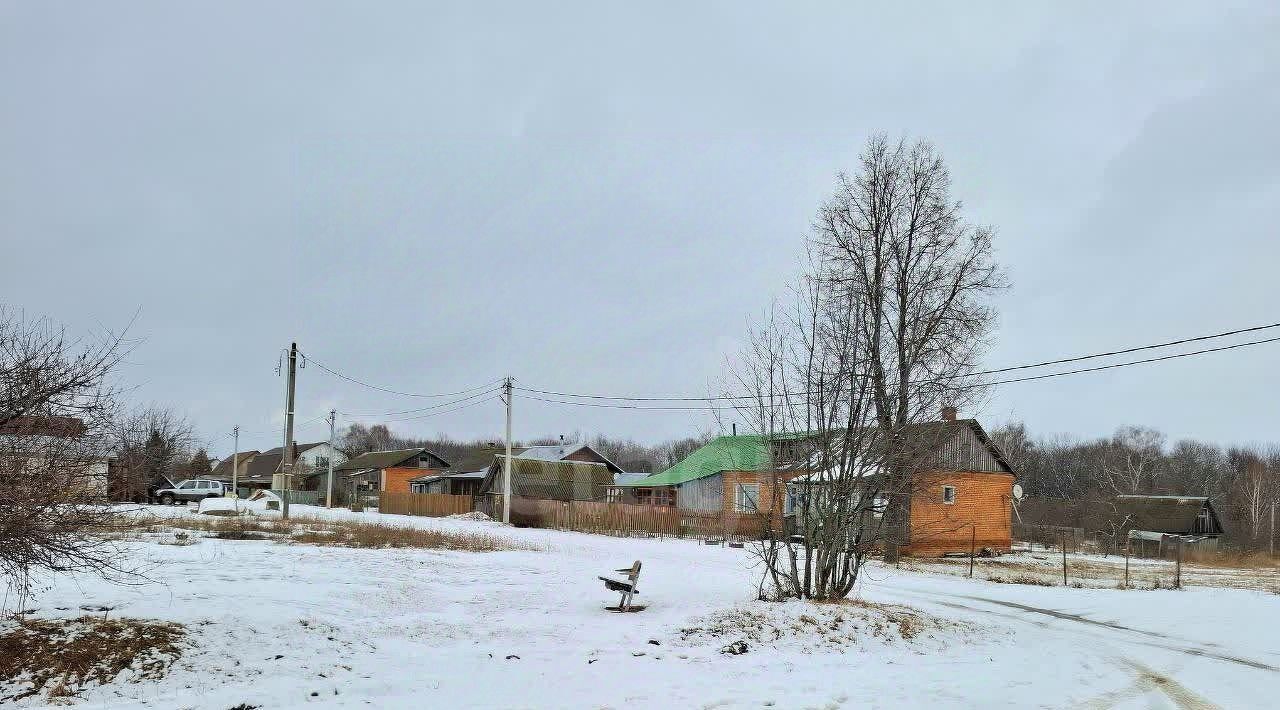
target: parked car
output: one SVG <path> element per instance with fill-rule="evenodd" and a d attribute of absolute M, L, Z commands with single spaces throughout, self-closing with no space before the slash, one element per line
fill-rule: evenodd
<path fill-rule="evenodd" d="M 157 490 L 153 498 L 163 505 L 171 505 L 178 502 L 198 501 L 205 498 L 223 496 L 226 491 L 223 483 L 215 480 L 201 479 L 191 479 L 183 481 L 171 488 L 162 488 Z"/>

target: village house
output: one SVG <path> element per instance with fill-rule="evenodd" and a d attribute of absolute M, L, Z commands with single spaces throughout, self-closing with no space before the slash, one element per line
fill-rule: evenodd
<path fill-rule="evenodd" d="M 233 481 L 233 474 L 236 481 L 244 480 L 247 475 L 250 462 L 261 452 L 257 450 L 248 450 L 231 455 L 218 462 L 210 474 L 210 478 L 229 484 Z"/>
<path fill-rule="evenodd" d="M 613 482 L 613 472 L 603 463 L 579 461 L 560 461 L 524 458 L 512 455 L 511 489 L 513 497 L 545 500 L 568 501 L 590 501 L 603 500 L 607 489 Z M 503 480 L 505 456 L 497 456 L 494 460 L 479 488 L 479 495 L 501 494 L 503 490 Z"/>
<path fill-rule="evenodd" d="M 921 464 L 913 475 L 902 553 L 922 556 L 969 552 L 971 545 L 1000 553 L 1011 549 L 1013 469 L 976 420 L 955 418 L 955 409 L 945 407 L 942 420 L 912 426 L 907 435 Z M 760 435 L 719 436 L 668 470 L 633 482 L 613 486 L 611 498 L 624 502 L 675 507 L 681 510 L 721 513 L 727 519 L 768 516 L 773 530 L 783 531 L 794 512 L 797 491 L 790 485 L 787 490 L 774 490 L 811 472 L 811 464 L 795 452 L 803 451 L 804 436 L 791 435 L 771 438 Z"/>
<path fill-rule="evenodd" d="M 410 481 L 410 491 L 424 493 L 441 493 L 457 495 L 479 495 L 482 483 L 488 475 L 497 457 L 505 455 L 505 447 L 497 443 L 490 443 L 470 450 L 454 460 L 447 470 L 420 476 Z M 569 461 L 603 465 L 610 473 L 618 474 L 622 469 L 587 443 L 561 443 L 551 445 L 539 445 L 513 448 L 513 458 L 546 461 Z"/>
<path fill-rule="evenodd" d="M 450 466 L 448 461 L 424 447 L 399 450 L 368 452 L 335 466 L 335 478 L 341 473 L 343 484 L 358 491 L 405 493 L 411 492 L 410 481 L 419 477 L 437 475 Z"/>
<path fill-rule="evenodd" d="M 1117 533 L 1115 538 L 1127 541 L 1136 556 L 1164 556 L 1171 553 L 1180 541 L 1186 551 L 1213 551 L 1217 549 L 1218 540 L 1224 531 L 1217 512 L 1209 498 L 1200 496 L 1154 495 L 1118 495 L 1115 500 L 1112 521 Z"/>

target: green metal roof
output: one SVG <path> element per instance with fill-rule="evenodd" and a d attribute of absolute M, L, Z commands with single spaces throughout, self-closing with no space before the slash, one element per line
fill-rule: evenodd
<path fill-rule="evenodd" d="M 650 487 L 675 485 L 702 478 L 725 471 L 761 471 L 769 465 L 769 448 L 766 444 L 766 437 L 759 435 L 720 436 L 695 451 L 683 460 L 664 471 L 619 487 Z"/>

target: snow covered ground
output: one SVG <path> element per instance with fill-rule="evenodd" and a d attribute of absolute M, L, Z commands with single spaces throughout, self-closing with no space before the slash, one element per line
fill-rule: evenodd
<path fill-rule="evenodd" d="M 77 707 L 231 708 L 242 703 L 263 708 L 330 707 L 422 708 L 1069 707 L 1128 708 L 1271 707 L 1280 688 L 1280 595 L 1235 589 L 1130 591 L 1014 585 L 873 565 L 856 595 L 870 602 L 907 606 L 941 620 L 910 640 L 868 629 L 849 633 L 859 608 L 753 602 L 753 572 L 746 552 L 683 540 L 624 539 L 555 531 L 513 529 L 487 522 L 380 515 L 294 506 L 295 516 L 347 517 L 405 526 L 493 534 L 532 549 L 489 553 L 354 549 L 206 538 L 190 546 L 160 545 L 156 539 L 128 542 L 132 555 L 152 563 L 157 584 L 125 588 L 84 577 L 54 579 L 36 601 L 36 617 L 79 616 L 84 604 L 113 607 L 112 615 L 179 621 L 190 627 L 194 643 L 163 683 L 117 683 L 84 691 Z M 643 559 L 641 613 L 618 615 L 601 608 L 616 601 L 595 576 Z M 823 635 L 791 633 L 807 624 L 838 625 L 843 617 L 845 627 Z M 750 635 L 746 654 L 721 653 L 726 644 Z M 149 508 L 160 515 L 192 515 L 184 509 Z"/>

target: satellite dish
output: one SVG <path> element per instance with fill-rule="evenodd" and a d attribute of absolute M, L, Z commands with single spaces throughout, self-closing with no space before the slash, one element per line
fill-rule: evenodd
<path fill-rule="evenodd" d="M 1023 489 L 1021 485 L 1015 483 L 1012 488 L 1012 495 L 1015 501 L 1020 501 L 1024 497 L 1024 493 Z"/>

